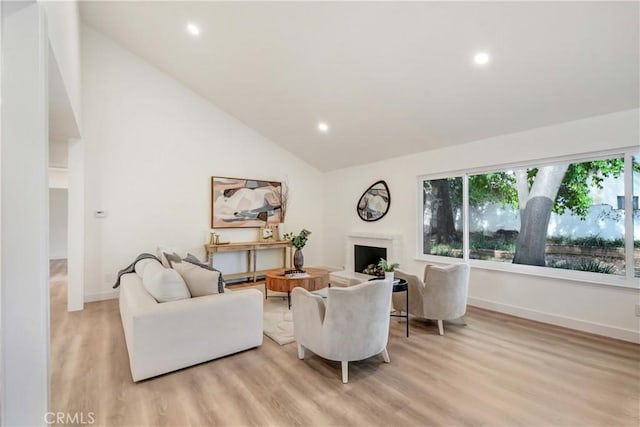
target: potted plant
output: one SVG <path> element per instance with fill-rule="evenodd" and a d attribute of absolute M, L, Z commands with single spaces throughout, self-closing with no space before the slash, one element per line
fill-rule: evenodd
<path fill-rule="evenodd" d="M 304 258 L 301 250 L 307 244 L 308 236 L 312 233 L 306 229 L 302 229 L 299 234 L 289 233 L 284 235 L 285 240 L 291 241 L 293 245 L 296 249 L 294 253 L 293 261 L 295 269 L 299 270 L 302 269 L 304 262 Z"/>
<path fill-rule="evenodd" d="M 379 262 L 378 263 L 378 267 L 384 271 L 385 275 L 385 280 L 390 280 L 392 283 L 394 280 L 394 274 L 395 270 L 399 267 L 399 263 L 390 263 L 386 260 L 382 258 L 381 258 Z"/>

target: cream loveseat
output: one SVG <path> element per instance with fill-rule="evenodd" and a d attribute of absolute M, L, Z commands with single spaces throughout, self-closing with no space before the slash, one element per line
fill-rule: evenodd
<path fill-rule="evenodd" d="M 137 381 L 259 346 L 263 343 L 263 308 L 262 293 L 254 289 L 249 289 L 159 303 L 143 287 L 141 276 L 136 273 L 129 273 L 121 276 L 119 304 L 133 380 Z"/>

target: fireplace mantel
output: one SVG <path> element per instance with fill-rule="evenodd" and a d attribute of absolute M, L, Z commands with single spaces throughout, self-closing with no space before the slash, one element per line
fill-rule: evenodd
<path fill-rule="evenodd" d="M 344 270 L 330 273 L 330 281 L 332 285 L 341 286 L 350 286 L 367 280 L 373 277 L 360 273 L 354 272 L 354 246 L 359 245 L 386 248 L 387 252 L 387 259 L 392 262 L 399 262 L 401 259 L 401 235 L 397 234 L 375 233 L 351 232 L 345 238 L 345 255 Z"/>
<path fill-rule="evenodd" d="M 352 232 L 347 235 L 345 239 L 345 258 L 344 267 L 346 271 L 354 272 L 354 246 L 357 245 L 377 247 L 385 248 L 387 251 L 387 260 L 394 262 L 399 262 L 401 255 L 401 236 L 397 234 L 367 233 L 359 232 Z"/>

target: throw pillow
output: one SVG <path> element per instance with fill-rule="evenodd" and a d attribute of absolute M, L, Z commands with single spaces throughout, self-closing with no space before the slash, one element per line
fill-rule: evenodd
<path fill-rule="evenodd" d="M 179 250 L 174 248 L 173 248 L 165 246 L 158 246 L 157 249 L 156 254 L 158 258 L 161 262 L 163 266 L 167 268 L 171 267 L 165 255 L 165 253 L 170 254 L 177 254 L 184 253 Z"/>
<path fill-rule="evenodd" d="M 223 293 L 225 289 L 225 283 L 221 272 L 207 264 L 203 263 L 194 255 L 188 253 L 186 258 L 183 259 L 183 261 L 194 264 L 202 268 L 220 273 L 219 279 L 218 281 L 219 293 Z"/>
<path fill-rule="evenodd" d="M 192 297 L 196 297 L 221 293 L 219 288 L 220 272 L 210 270 L 188 262 L 181 263 L 176 263 L 173 268 L 181 275 L 190 291 Z"/>
<path fill-rule="evenodd" d="M 184 280 L 176 270 L 163 267 L 159 262 L 151 262 L 146 265 L 143 272 L 142 280 L 143 286 L 159 303 L 179 300 L 183 299 L 187 299 L 191 297 L 189 290 Z"/>
<path fill-rule="evenodd" d="M 180 263 L 182 262 L 182 258 L 176 253 L 175 252 L 171 254 L 165 252 L 164 254 L 163 252 L 164 257 L 169 265 L 171 269 L 175 263 Z"/>

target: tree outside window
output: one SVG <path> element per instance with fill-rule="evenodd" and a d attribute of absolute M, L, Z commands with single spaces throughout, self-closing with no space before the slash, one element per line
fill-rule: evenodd
<path fill-rule="evenodd" d="M 616 157 L 582 162 L 570 162 L 468 175 L 469 225 L 469 258 L 518 264 L 577 270 L 608 274 L 625 275 L 625 212 L 618 208 L 617 196 L 624 193 L 624 157 Z M 462 257 L 462 249 L 462 177 L 423 181 L 425 215 L 424 240 L 424 252 L 439 255 Z M 633 168 L 634 182 L 639 182 L 640 167 L 634 156 Z M 634 222 L 638 222 L 638 212 L 634 211 Z M 635 185 L 633 194 L 637 195 L 639 185 Z M 634 254 L 635 264 L 639 263 L 638 256 Z"/>

